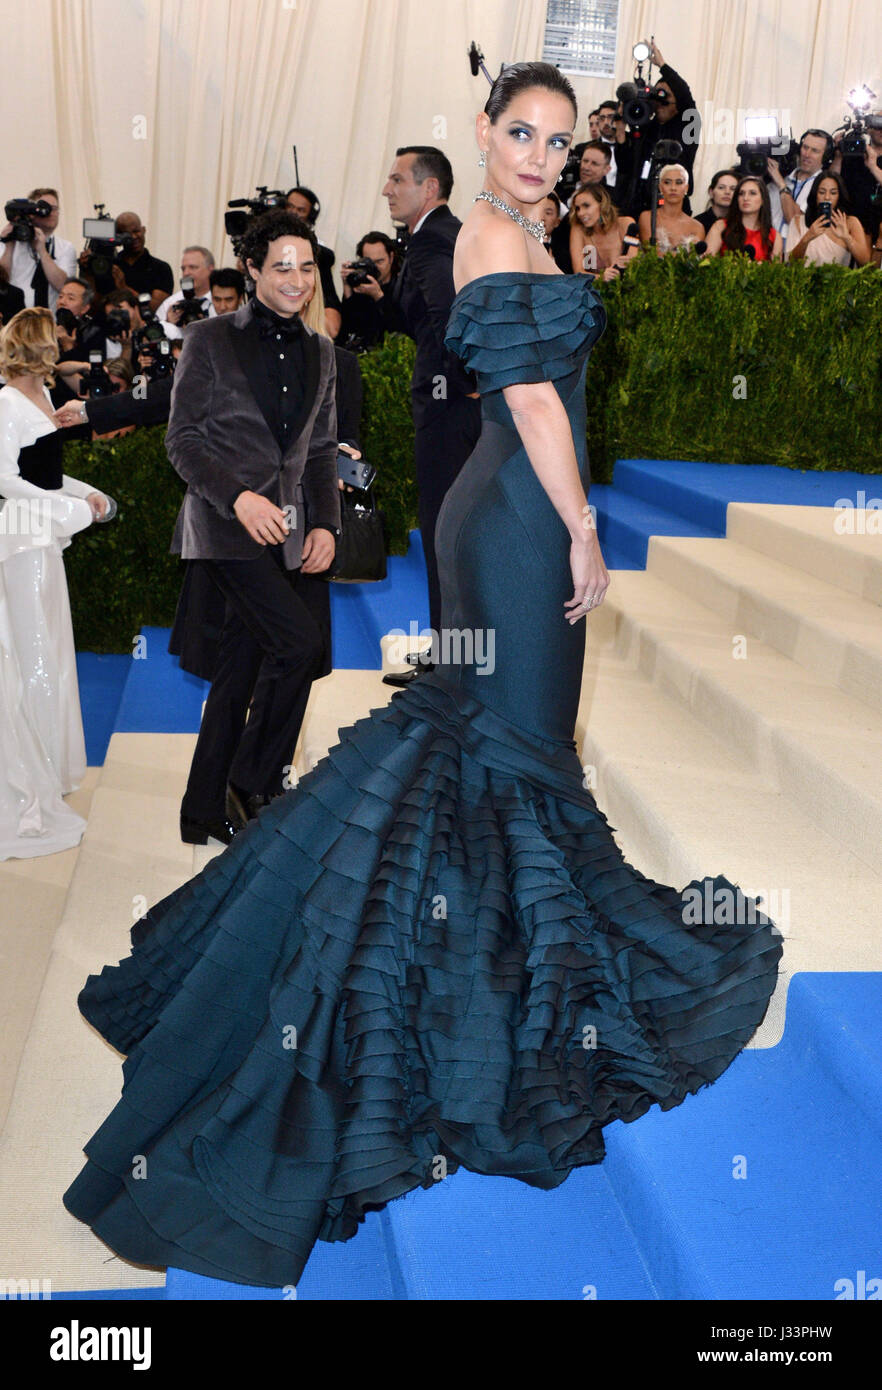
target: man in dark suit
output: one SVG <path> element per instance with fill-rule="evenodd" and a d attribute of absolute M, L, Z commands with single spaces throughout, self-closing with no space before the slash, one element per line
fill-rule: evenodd
<path fill-rule="evenodd" d="M 451 166 L 445 155 L 434 147 L 411 146 L 399 148 L 382 193 L 388 198 L 391 220 L 406 223 L 410 234 L 403 268 L 396 285 L 395 302 L 399 326 L 416 341 L 416 357 L 412 381 L 412 404 L 415 433 L 415 461 L 420 527 L 427 569 L 431 628 L 440 636 L 441 602 L 434 542 L 436 520 L 445 494 L 477 443 L 481 427 L 481 413 L 473 375 L 465 370 L 457 357 L 445 350 L 443 341 L 455 292 L 452 272 L 454 246 L 461 223 L 446 206 L 454 183 Z M 431 666 L 431 662 L 415 666 L 412 672 L 384 677 L 385 682 L 402 686 Z"/>
<path fill-rule="evenodd" d="M 332 341 L 305 327 L 298 313 L 317 272 L 315 235 L 301 219 L 279 209 L 256 219 L 244 237 L 242 257 L 256 286 L 256 297 L 236 312 L 196 322 L 185 330 L 183 352 L 175 375 L 166 444 L 171 462 L 188 485 L 171 548 L 203 568 L 226 600 L 226 615 L 213 677 L 181 811 L 181 835 L 186 843 L 228 842 L 241 824 L 290 785 L 290 766 L 312 683 L 325 664 L 325 639 L 307 601 L 301 577 L 325 571 L 333 560 L 340 523 L 336 462 L 335 356 Z"/>

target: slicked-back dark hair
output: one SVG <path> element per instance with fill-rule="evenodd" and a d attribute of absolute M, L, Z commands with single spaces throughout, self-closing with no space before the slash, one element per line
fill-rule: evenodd
<path fill-rule="evenodd" d="M 446 155 L 436 147 L 412 145 L 396 149 L 396 157 L 413 154 L 415 158 L 412 168 L 414 182 L 422 184 L 426 178 L 433 177 L 439 181 L 439 198 L 443 200 L 449 199 L 454 183 L 452 167 Z"/>
<path fill-rule="evenodd" d="M 262 214 L 249 225 L 241 241 L 241 258 L 246 267 L 249 260 L 259 269 L 263 269 L 270 242 L 283 237 L 297 237 L 308 241 L 316 259 L 318 252 L 317 238 L 311 227 L 299 217 L 283 209 L 275 209 Z"/>
<path fill-rule="evenodd" d="M 494 124 L 520 92 L 537 87 L 551 91 L 563 96 L 572 104 L 574 115 L 574 129 L 578 118 L 578 107 L 575 92 L 569 80 L 553 65 L 537 61 L 513 63 L 505 67 L 493 83 L 484 110 Z"/>

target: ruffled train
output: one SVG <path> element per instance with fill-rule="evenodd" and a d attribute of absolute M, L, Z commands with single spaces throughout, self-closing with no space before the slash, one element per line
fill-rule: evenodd
<path fill-rule="evenodd" d="M 86 1148 L 89 1162 L 65 1195 L 65 1204 L 122 1256 L 139 1263 L 177 1266 L 222 1279 L 275 1286 L 296 1284 L 315 1240 L 348 1240 L 367 1211 L 463 1166 L 553 1189 L 577 1166 L 603 1160 L 603 1125 L 636 1119 L 655 1103 L 666 1110 L 717 1078 L 751 1037 L 767 1010 L 781 952 L 781 934 L 761 911 L 686 925 L 683 893 L 649 880 L 626 863 L 583 780 L 574 745 L 544 743 L 503 720 L 470 696 L 428 675 L 351 727 L 293 793 L 271 804 L 219 857 L 135 924 L 132 956 L 87 981 L 80 1009 L 110 1043 L 127 1055 L 122 1099 Z M 720 876 L 690 885 L 705 894 L 739 891 Z"/>

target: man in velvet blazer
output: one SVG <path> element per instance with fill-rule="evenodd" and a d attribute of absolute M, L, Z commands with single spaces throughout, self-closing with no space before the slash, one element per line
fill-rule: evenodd
<path fill-rule="evenodd" d="M 183 351 L 176 371 L 166 445 L 173 466 L 187 484 L 171 548 L 203 571 L 225 598 L 225 622 L 181 814 L 181 836 L 187 843 L 206 843 L 209 836 L 227 843 L 241 824 L 289 786 L 293 755 L 312 681 L 326 663 L 326 642 L 302 577 L 323 572 L 333 561 L 340 523 L 336 462 L 335 353 L 331 340 L 307 328 L 299 318 L 317 273 L 315 236 L 300 218 L 275 210 L 256 220 L 247 232 L 241 253 L 256 286 L 256 297 L 233 314 L 198 321 L 185 330 Z"/>

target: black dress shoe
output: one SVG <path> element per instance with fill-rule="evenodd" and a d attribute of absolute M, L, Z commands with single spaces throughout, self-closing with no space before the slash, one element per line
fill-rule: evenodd
<path fill-rule="evenodd" d="M 223 818 L 211 821 L 203 821 L 187 816 L 182 813 L 180 817 L 180 833 L 182 843 L 204 845 L 212 838 L 225 845 L 229 844 L 240 827 L 227 818 Z"/>
<path fill-rule="evenodd" d="M 423 674 L 434 669 L 435 663 L 422 661 L 411 670 L 401 673 L 389 673 L 382 677 L 383 682 L 398 687 L 406 687 L 413 681 L 417 679 Z"/>

